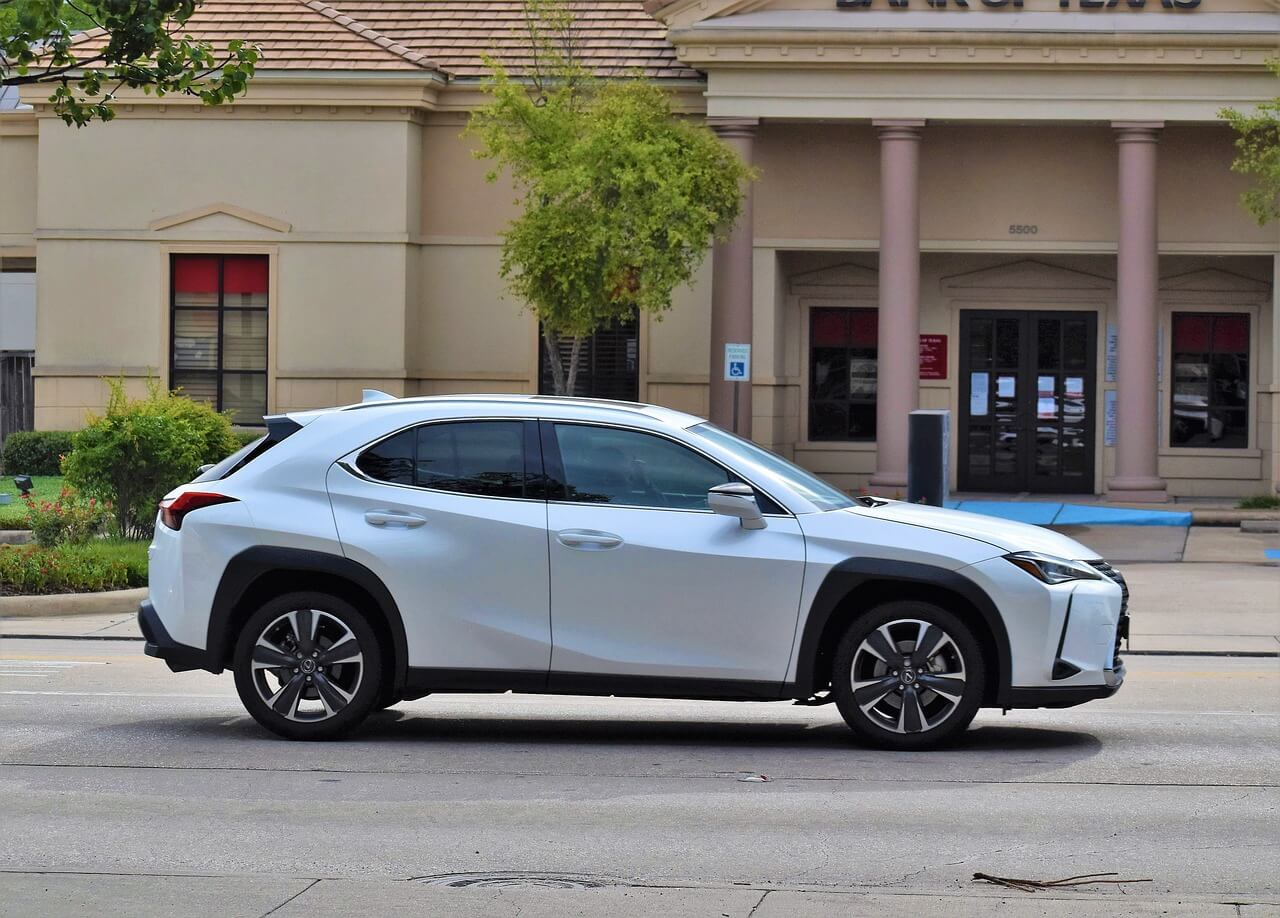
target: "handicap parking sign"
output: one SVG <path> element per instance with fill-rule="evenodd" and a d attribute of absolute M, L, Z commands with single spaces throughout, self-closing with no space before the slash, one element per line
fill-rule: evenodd
<path fill-rule="evenodd" d="M 725 343 L 725 367 L 724 376 L 725 380 L 740 382 L 750 380 L 750 356 L 751 344 Z"/>

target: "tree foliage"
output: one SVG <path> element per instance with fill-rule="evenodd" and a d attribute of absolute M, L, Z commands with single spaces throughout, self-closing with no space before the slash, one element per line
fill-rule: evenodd
<path fill-rule="evenodd" d="M 1255 186 L 1242 194 L 1242 203 L 1261 225 L 1280 217 L 1280 96 L 1258 106 L 1254 112 L 1246 113 L 1233 109 L 1225 109 L 1220 113 L 1221 117 L 1234 127 L 1238 135 L 1235 143 L 1236 157 L 1233 163 L 1233 170 L 1251 177 Z M 1280 58 L 1269 62 L 1268 66 L 1274 74 L 1280 75 Z"/>
<path fill-rule="evenodd" d="M 95 119 L 106 121 L 114 117 L 113 102 L 123 86 L 162 96 L 175 93 L 195 96 L 209 106 L 229 102 L 246 90 L 261 54 L 259 47 L 239 40 L 230 41 L 223 52 L 182 32 L 199 4 L 199 0 L 0 0 L 0 86 L 46 83 L 55 87 L 48 101 L 67 124 L 82 126 Z M 106 44 L 99 50 L 82 50 L 75 39 L 87 28 L 100 28 L 106 31 Z"/>
<path fill-rule="evenodd" d="M 640 312 L 660 315 L 670 307 L 674 289 L 691 281 L 715 235 L 731 227 L 740 212 L 743 182 L 754 176 L 741 160 L 706 127 L 676 116 L 667 92 L 638 74 L 615 80 L 596 80 L 577 59 L 571 13 L 560 0 L 528 0 L 524 9 L 534 59 L 527 72 L 514 77 L 501 63 L 490 59 L 489 104 L 473 115 L 467 132 L 479 139 L 477 156 L 493 160 L 492 182 L 505 167 L 519 190 L 521 213 L 504 231 L 500 270 L 512 293 L 530 306 L 541 322 L 552 359 L 556 393 L 572 393 L 582 340 L 596 330 Z M 556 361 L 562 336 L 574 339 L 567 367 Z"/>

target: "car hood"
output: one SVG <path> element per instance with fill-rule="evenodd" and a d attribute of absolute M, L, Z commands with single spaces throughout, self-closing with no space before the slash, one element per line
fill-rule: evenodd
<path fill-rule="evenodd" d="M 1088 560 L 1101 558 L 1099 554 L 1076 540 L 1042 527 L 972 513 L 898 501 L 887 500 L 875 506 L 855 506 L 845 511 L 864 517 L 885 520 L 965 537 L 983 542 L 1007 552 L 1034 551 L 1071 560 Z"/>

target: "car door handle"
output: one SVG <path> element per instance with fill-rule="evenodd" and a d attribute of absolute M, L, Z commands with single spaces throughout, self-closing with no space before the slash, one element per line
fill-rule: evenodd
<path fill-rule="evenodd" d="M 557 532 L 557 540 L 563 545 L 570 548 L 585 550 L 605 550 L 620 547 L 623 543 L 623 538 L 614 534 L 595 530 L 573 529 Z"/>
<path fill-rule="evenodd" d="M 425 518 L 416 514 L 379 509 L 367 511 L 364 515 L 366 522 L 371 525 L 379 527 L 391 526 L 409 528 L 415 528 L 423 525 L 427 522 Z"/>

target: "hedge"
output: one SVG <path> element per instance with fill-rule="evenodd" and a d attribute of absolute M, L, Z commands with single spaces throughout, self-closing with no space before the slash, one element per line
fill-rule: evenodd
<path fill-rule="evenodd" d="M 5 439 L 3 451 L 3 467 L 5 475 L 60 475 L 60 458 L 71 452 L 72 444 L 72 431 L 15 431 Z"/>
<path fill-rule="evenodd" d="M 148 568 L 147 543 L 137 541 L 95 540 L 83 545 L 63 545 L 52 548 L 33 546 L 0 546 L 0 595 L 31 595 L 36 594 L 109 591 L 146 586 Z"/>

